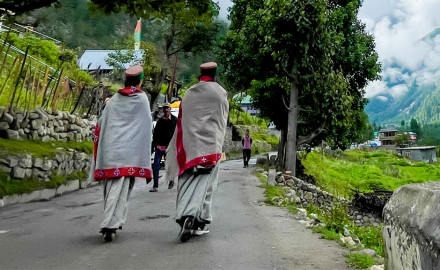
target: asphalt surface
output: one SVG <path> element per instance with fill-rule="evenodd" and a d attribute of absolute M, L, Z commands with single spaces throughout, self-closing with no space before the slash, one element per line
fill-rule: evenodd
<path fill-rule="evenodd" d="M 0 209 L 0 269 L 293 269 L 300 270 L 327 269 L 351 269 L 346 266 L 342 254 L 346 252 L 334 242 L 321 239 L 296 220 L 285 209 L 263 205 L 264 195 L 258 179 L 253 175 L 255 160 L 251 159 L 250 168 L 242 168 L 242 161 L 227 161 L 221 164 L 218 187 L 215 194 L 213 210 L 214 218 L 209 234 L 191 238 L 187 243 L 180 243 L 178 237 L 179 227 L 173 220 L 176 195 L 176 187 L 169 191 L 162 182 L 157 193 L 150 193 L 151 182 L 147 187 L 144 181 L 137 181 L 131 196 L 127 223 L 112 242 L 105 244 L 99 231 L 103 206 L 101 185 L 75 192 L 47 201 L 7 206 Z"/>

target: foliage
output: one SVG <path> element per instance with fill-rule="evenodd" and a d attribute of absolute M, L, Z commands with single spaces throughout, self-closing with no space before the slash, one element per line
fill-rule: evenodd
<path fill-rule="evenodd" d="M 56 188 L 64 184 L 69 180 L 75 180 L 77 179 L 82 180 L 87 178 L 87 172 L 82 171 L 80 172 L 76 172 L 69 175 L 53 175 L 49 181 L 40 181 L 36 178 L 26 179 L 15 179 L 11 178 L 7 173 L 0 172 L 0 177 L 3 181 L 0 181 L 0 198 L 1 198 L 7 195 L 19 194 L 30 193 L 34 191 L 47 188 L 47 189 L 51 189 Z"/>
<path fill-rule="evenodd" d="M 133 2 L 134 1 L 122 1 L 114 2 L 98 0 L 93 0 L 88 4 L 92 10 L 108 14 L 121 12 L 143 18 L 147 20 L 148 25 L 155 24 L 161 24 L 160 39 L 163 43 L 160 71 L 153 80 L 152 92 L 159 93 L 165 80 L 171 65 L 171 58 L 181 52 L 186 53 L 206 51 L 212 50 L 212 46 L 215 42 L 218 25 L 212 18 L 218 14 L 218 5 L 210 0 L 176 1 L 150 1 L 146 0 Z M 157 95 L 152 95 L 152 102 L 154 102 Z"/>
<path fill-rule="evenodd" d="M 265 187 L 267 186 L 268 182 L 267 176 L 266 178 L 264 175 L 260 173 L 256 173 L 256 175 L 260 180 Z"/>
<path fill-rule="evenodd" d="M 65 142 L 57 141 L 53 142 L 43 143 L 39 141 L 19 141 L 4 139 L 0 138 L 0 156 L 4 156 L 21 152 L 29 153 L 35 157 L 54 157 L 59 150 L 55 148 L 62 148 L 66 150 L 69 149 L 73 149 L 84 152 L 87 154 L 93 153 L 93 143 L 89 141 L 85 142 Z"/>
<path fill-rule="evenodd" d="M 84 49 L 108 49 L 115 40 L 133 33 L 135 23 L 136 19 L 124 14 L 115 14 L 107 16 L 98 14 L 92 14 L 87 5 L 88 0 L 59 0 L 61 7 L 57 8 L 52 7 L 36 10 L 28 15 L 18 19 L 24 23 L 31 21 L 34 25 L 35 30 L 60 40 L 70 48 L 75 48 L 80 52 Z"/>
<path fill-rule="evenodd" d="M 3 51 L 8 51 L 8 56 L 3 57 L 1 64 L 0 104 L 5 105 L 19 107 L 23 109 L 28 110 L 37 106 L 50 107 L 53 109 L 70 110 L 74 107 L 77 99 L 84 85 L 93 83 L 93 78 L 87 73 L 79 69 L 76 62 L 77 60 L 76 54 L 71 50 L 55 45 L 52 41 L 44 40 L 36 37 L 32 34 L 23 34 L 21 37 L 13 33 L 8 34 L 4 33 L 0 36 L 13 46 L 25 52 L 24 54 L 12 50 L 7 46 L 2 47 Z"/>
<path fill-rule="evenodd" d="M 94 0 L 90 0 L 89 7 L 96 12 L 101 12 L 106 14 L 123 12 L 138 17 L 143 17 L 148 18 L 152 17 L 163 18 L 177 5 L 182 8 L 191 9 L 199 13 L 203 13 L 209 10 L 213 4 L 210 0 L 185 0 L 163 1 L 148 0 L 134 1 L 126 0 L 118 1 Z"/>
<path fill-rule="evenodd" d="M 336 231 L 329 229 L 323 226 L 312 227 L 313 232 L 322 234 L 322 238 L 329 240 L 337 240 L 341 238 L 342 236 L 341 234 L 336 232 Z"/>
<path fill-rule="evenodd" d="M 251 132 L 250 136 L 251 136 L 253 140 L 257 140 L 266 142 L 272 145 L 273 146 L 275 146 L 279 144 L 279 140 L 278 137 L 274 136 L 275 135 L 270 135 L 266 133 L 257 133 Z"/>
<path fill-rule="evenodd" d="M 371 192 L 377 190 L 393 190 L 402 185 L 413 183 L 421 183 L 429 181 L 440 181 L 440 168 L 438 163 L 434 164 L 414 163 L 402 157 L 399 157 L 389 151 L 380 151 L 370 152 L 357 150 L 343 151 L 342 157 L 339 159 L 332 158 L 326 155 L 322 156 L 314 152 L 308 154 L 306 158 L 302 161 L 306 169 L 306 173 L 314 176 L 318 184 L 326 190 L 335 193 L 343 193 L 346 197 L 350 197 L 354 191 L 367 192 Z"/>
<path fill-rule="evenodd" d="M 410 140 L 410 135 L 406 133 L 402 133 L 404 134 L 397 134 L 394 140 L 394 143 L 398 145 L 401 145 L 409 142 Z"/>
<path fill-rule="evenodd" d="M 7 0 L 5 1 L 0 1 L 0 15 L 11 15 L 9 12 L 12 12 L 12 15 L 19 15 L 30 11 L 44 7 L 51 6 L 55 6 L 59 7 L 60 5 L 59 0 Z"/>
<path fill-rule="evenodd" d="M 333 140 L 335 146 L 344 147 L 359 127 L 365 124 L 365 118 L 361 118 L 361 112 L 366 101 L 362 96 L 368 81 L 377 79 L 380 66 L 377 62 L 378 57 L 374 49 L 373 37 L 365 32 L 365 26 L 356 18 L 361 1 L 282 1 L 252 1 L 236 0 L 231 11 L 231 26 L 219 55 L 225 60 L 225 78 L 233 86 L 239 89 L 251 88 L 251 93 L 255 105 L 260 108 L 263 116 L 267 116 L 282 130 L 286 130 L 290 118 L 287 145 L 288 150 L 304 143 L 316 144 L 324 139 Z M 288 152 L 287 159 L 294 160 Z M 297 135 L 299 140 L 295 143 Z M 286 100 L 290 100 L 288 106 Z M 289 112 L 287 106 L 291 108 Z"/>
<path fill-rule="evenodd" d="M 346 255 L 346 260 L 349 266 L 356 267 L 354 268 L 361 269 L 365 269 L 374 265 L 375 263 L 374 259 L 366 254 L 355 253 L 351 253 Z"/>
<path fill-rule="evenodd" d="M 262 128 L 267 128 L 269 123 L 267 119 L 256 116 L 253 116 L 246 112 L 240 107 L 238 108 L 233 106 L 230 110 L 229 114 L 230 114 L 229 120 L 232 124 L 237 125 L 254 125 L 258 126 Z"/>
<path fill-rule="evenodd" d="M 120 82 L 122 83 L 124 79 L 125 64 L 133 62 L 131 61 L 139 56 L 135 54 L 134 45 L 134 41 L 131 35 L 124 39 L 116 40 L 113 45 L 114 52 L 109 54 L 107 59 L 105 60 L 108 65 L 114 68 L 112 72 L 113 81 Z M 156 47 L 153 43 L 149 42 L 141 41 L 140 49 L 144 51 L 142 58 L 136 60 L 143 64 L 144 70 L 144 76 L 147 80 L 151 78 L 155 78 L 158 74 L 160 70 L 159 65 L 160 67 L 159 61 L 157 58 Z"/>
<path fill-rule="evenodd" d="M 415 133 L 418 134 L 419 134 L 419 126 L 416 119 L 412 118 L 410 122 L 410 131 Z"/>

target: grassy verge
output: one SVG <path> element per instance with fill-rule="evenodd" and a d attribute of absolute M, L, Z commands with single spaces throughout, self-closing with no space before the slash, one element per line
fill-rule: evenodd
<path fill-rule="evenodd" d="M 339 158 L 333 158 L 326 155 L 323 156 L 315 152 L 309 153 L 306 159 L 302 161 L 306 169 L 306 173 L 314 176 L 319 186 L 330 192 L 350 197 L 355 190 L 362 192 L 371 192 L 375 190 L 388 190 L 392 191 L 398 187 L 406 184 L 440 180 L 440 167 L 438 163 L 434 164 L 426 164 L 422 162 L 414 162 L 398 156 L 389 151 L 381 151 L 369 152 L 357 150 L 343 152 Z"/>
<path fill-rule="evenodd" d="M 3 179 L 0 182 L 0 198 L 1 198 L 7 195 L 20 194 L 29 193 L 37 190 L 44 189 L 51 189 L 56 188 L 60 186 L 70 180 L 78 179 L 83 180 L 87 178 L 87 172 L 83 171 L 79 172 L 76 172 L 66 176 L 64 175 L 57 175 L 51 177 L 50 181 L 41 181 L 36 178 L 26 179 L 25 180 L 13 179 L 8 175 L 0 171 L 0 179 Z"/>
<path fill-rule="evenodd" d="M 346 261 L 349 266 L 354 267 L 358 269 L 365 269 L 370 267 L 376 263 L 374 259 L 374 258 L 371 257 L 365 254 L 355 253 L 350 253 L 346 255 Z"/>
<path fill-rule="evenodd" d="M 349 235 L 360 242 L 364 246 L 356 245 L 355 249 L 361 249 L 366 248 L 374 250 L 378 256 L 383 256 L 383 241 L 381 231 L 382 226 L 376 227 L 372 226 L 358 227 L 347 214 L 347 205 L 335 202 L 333 209 L 329 210 L 317 206 L 312 204 L 307 208 L 307 215 L 316 214 L 318 220 L 325 226 L 316 226 L 312 228 L 313 232 L 321 234 L 322 238 L 337 241 L 345 235 Z M 265 190 L 266 199 L 265 203 L 269 205 L 280 206 L 286 207 L 289 212 L 298 213 L 298 207 L 295 203 L 291 203 L 289 200 L 285 199 L 288 189 L 282 186 L 268 186 L 267 176 L 256 172 L 256 176 L 260 179 Z M 363 269 L 371 266 L 375 264 L 383 264 L 383 258 L 373 258 L 365 254 L 361 254 L 354 252 L 350 252 L 346 257 L 347 263 L 351 266 L 359 269 Z"/>
<path fill-rule="evenodd" d="M 87 154 L 93 154 L 93 143 L 89 141 L 81 142 L 60 142 L 60 141 L 44 143 L 40 141 L 19 141 L 4 139 L 0 138 L 0 156 L 4 156 L 12 154 L 22 153 L 26 153 L 30 154 L 34 157 L 53 157 L 59 151 L 57 148 L 69 149 L 73 149 L 84 152 Z"/>

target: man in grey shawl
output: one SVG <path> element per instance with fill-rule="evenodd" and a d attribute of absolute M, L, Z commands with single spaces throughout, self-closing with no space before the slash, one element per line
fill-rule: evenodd
<path fill-rule="evenodd" d="M 213 191 L 217 187 L 219 166 L 226 127 L 229 108 L 226 91 L 214 80 L 217 64 L 213 62 L 201 64 L 201 71 L 200 82 L 188 89 L 181 103 L 175 132 L 167 149 L 166 170 L 168 180 L 172 181 L 178 175 L 178 192 L 176 206 L 176 221 L 181 227 L 179 237 L 182 242 L 186 242 L 193 235 L 201 235 L 209 232 L 205 225 L 211 223 L 212 219 L 211 208 Z"/>
<path fill-rule="evenodd" d="M 95 128 L 94 145 L 94 162 L 91 169 L 91 174 L 95 181 L 104 181 L 104 218 L 100 226 L 105 241 L 109 242 L 113 240 L 117 229 L 121 229 L 126 221 L 128 200 L 136 178 L 145 178 L 148 182 L 152 177 L 150 153 L 151 155 L 152 122 L 149 102 L 145 93 L 140 90 L 143 77 L 143 68 L 139 66 L 134 66 L 126 70 L 125 88 L 119 90 L 108 102 Z"/>

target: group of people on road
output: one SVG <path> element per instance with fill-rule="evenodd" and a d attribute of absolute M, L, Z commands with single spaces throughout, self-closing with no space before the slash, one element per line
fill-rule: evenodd
<path fill-rule="evenodd" d="M 134 66 L 126 70 L 125 87 L 121 89 L 110 99 L 96 125 L 94 139 L 94 155 L 90 177 L 97 181 L 104 181 L 104 217 L 100 227 L 104 240 L 108 242 L 113 240 L 117 230 L 122 228 L 126 221 L 128 201 L 136 178 L 146 179 L 147 185 L 153 178 L 154 182 L 151 192 L 157 192 L 161 158 L 166 155 L 166 178 L 169 182 L 168 188 L 173 188 L 175 178 L 178 178 L 177 186 L 176 221 L 181 227 L 179 237 L 182 242 L 186 242 L 194 235 L 201 235 L 209 232 L 206 227 L 212 220 L 211 206 L 213 193 L 217 185 L 219 167 L 229 108 L 226 91 L 215 81 L 217 65 L 214 61 L 200 65 L 200 81 L 188 89 L 180 104 L 178 117 L 171 115 L 169 103 L 163 106 L 164 115 L 157 123 L 152 137 L 152 120 L 148 97 L 140 88 L 142 84 L 144 74 L 142 66 Z M 152 149 L 155 151 L 153 166 L 150 158 Z"/>

